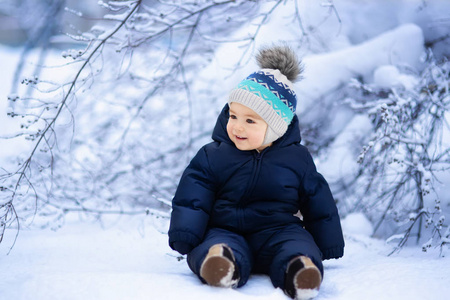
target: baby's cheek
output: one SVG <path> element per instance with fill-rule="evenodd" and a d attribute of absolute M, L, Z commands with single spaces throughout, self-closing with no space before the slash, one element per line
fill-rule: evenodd
<path fill-rule="evenodd" d="M 232 140 L 232 127 L 228 125 L 227 124 L 227 128 L 225 129 L 227 129 L 227 133 L 228 137 Z"/>

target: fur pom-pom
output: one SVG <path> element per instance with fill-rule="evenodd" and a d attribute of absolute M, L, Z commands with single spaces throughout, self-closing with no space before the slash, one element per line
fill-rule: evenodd
<path fill-rule="evenodd" d="M 260 68 L 265 69 L 278 69 L 281 73 L 287 77 L 287 79 L 293 82 L 297 80 L 303 69 L 294 51 L 290 47 L 286 46 L 271 46 L 273 47 L 262 48 L 259 52 L 256 57 L 257 62 Z"/>

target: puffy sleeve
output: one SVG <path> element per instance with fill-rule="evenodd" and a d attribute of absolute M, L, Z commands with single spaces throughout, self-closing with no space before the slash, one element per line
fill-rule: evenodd
<path fill-rule="evenodd" d="M 172 208 L 169 232 L 169 244 L 171 248 L 183 254 L 188 253 L 202 241 L 208 224 L 215 197 L 215 191 L 214 176 L 210 170 L 206 148 L 202 147 L 185 170 L 180 180 L 179 184 L 172 202 Z"/>
<path fill-rule="evenodd" d="M 343 256 L 344 250 L 344 242 L 340 219 L 336 205 L 328 184 L 322 175 L 318 173 L 309 152 L 307 156 L 308 163 L 303 180 L 303 188 L 300 195 L 300 208 L 306 229 L 310 232 L 323 255 L 323 259 L 339 258 Z"/>

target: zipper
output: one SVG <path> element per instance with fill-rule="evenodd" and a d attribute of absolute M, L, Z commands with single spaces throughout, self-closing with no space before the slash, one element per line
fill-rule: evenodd
<path fill-rule="evenodd" d="M 261 165 L 261 163 L 263 152 L 257 152 L 254 154 L 255 160 L 255 165 L 254 170 L 252 173 L 252 177 L 251 182 L 248 189 L 246 193 L 246 197 L 244 199 L 248 198 L 253 192 L 254 189 L 256 185 L 257 179 L 259 178 L 259 174 Z"/>
<path fill-rule="evenodd" d="M 253 158 L 254 164 L 253 163 L 251 178 L 248 186 L 237 208 L 237 215 L 239 222 L 239 226 L 242 231 L 245 227 L 244 216 L 243 209 L 250 195 L 252 194 L 255 187 L 258 179 L 261 166 L 261 163 L 263 155 L 266 149 L 265 149 L 261 152 L 259 152 L 255 150 L 253 154 Z"/>

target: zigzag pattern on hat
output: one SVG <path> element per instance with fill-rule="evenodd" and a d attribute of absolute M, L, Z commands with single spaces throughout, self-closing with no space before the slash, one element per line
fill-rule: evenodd
<path fill-rule="evenodd" d="M 293 117 L 293 112 L 285 102 L 280 99 L 264 86 L 260 84 L 253 80 L 248 80 L 241 82 L 237 88 L 245 90 L 257 96 L 262 99 L 271 106 L 274 111 L 288 124 L 289 124 Z"/>
<path fill-rule="evenodd" d="M 277 105 L 269 100 L 266 100 L 267 103 L 272 106 L 273 109 L 286 123 L 290 123 L 290 118 L 284 113 L 282 111 Z"/>
<path fill-rule="evenodd" d="M 293 104 L 281 93 L 274 87 L 271 86 L 266 82 L 258 78 L 253 77 L 248 79 L 251 80 L 263 86 L 270 91 L 278 98 L 293 112 L 295 112 L 295 108 Z M 288 92 L 292 95 L 293 90 L 292 92 L 290 89 L 287 89 L 287 93 Z M 284 87 L 286 85 L 282 84 L 284 85 L 280 85 L 280 87 Z"/>
<path fill-rule="evenodd" d="M 296 96 L 295 92 L 286 84 L 278 80 L 273 74 L 268 71 L 262 71 L 262 70 L 255 73 L 266 75 L 264 76 L 266 76 L 270 78 L 277 84 L 281 87 L 287 90 L 291 95 Z"/>

